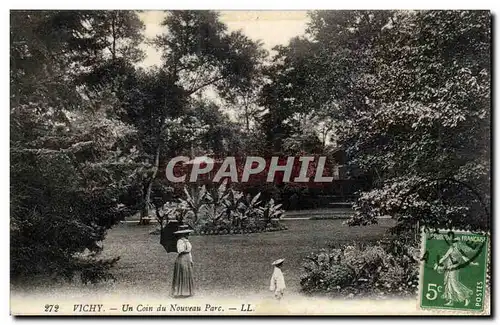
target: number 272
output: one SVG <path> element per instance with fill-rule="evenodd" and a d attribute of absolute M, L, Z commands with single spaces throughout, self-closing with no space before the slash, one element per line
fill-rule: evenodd
<path fill-rule="evenodd" d="M 59 305 L 55 304 L 57 305 L 46 304 L 45 307 L 45 312 L 57 312 L 59 308 Z"/>

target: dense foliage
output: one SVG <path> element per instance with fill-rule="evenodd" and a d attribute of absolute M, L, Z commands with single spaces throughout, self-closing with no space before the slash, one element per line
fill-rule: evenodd
<path fill-rule="evenodd" d="M 347 296 L 372 294 L 377 295 L 413 295 L 417 291 L 419 250 L 400 242 L 397 239 L 388 243 L 382 242 L 366 244 L 334 245 L 317 253 L 312 253 L 306 257 L 304 264 L 304 272 L 300 279 L 301 289 L 306 293 L 326 293 L 332 296 Z"/>
<path fill-rule="evenodd" d="M 167 203 L 161 210 L 161 225 L 170 218 L 189 224 L 195 231 L 197 235 L 244 233 L 268 231 L 285 230 L 286 226 L 280 225 L 279 220 L 283 215 L 284 211 L 280 204 L 276 204 L 273 199 L 263 203 L 260 193 L 252 197 L 232 188 L 225 181 L 221 185 L 208 187 L 195 185 L 184 187 L 184 197 L 178 199 L 179 203 Z"/>
<path fill-rule="evenodd" d="M 97 256 L 107 229 L 132 211 L 120 200 L 137 181 L 142 164 L 136 161 L 136 152 L 131 144 L 136 135 L 134 129 L 117 118 L 119 100 L 112 91 L 113 85 L 100 78 L 99 87 L 86 77 L 99 70 L 113 76 L 115 62 L 131 63 L 139 52 L 116 46 L 114 42 L 136 44 L 143 24 L 130 12 L 111 13 L 117 20 L 110 25 L 102 23 L 110 21 L 103 12 L 43 11 L 14 11 L 11 15 L 11 149 L 11 275 L 15 278 L 20 276 L 44 274 L 50 276 L 71 278 L 77 272 L 84 282 L 107 278 L 107 270 L 117 259 L 99 260 Z M 114 53 L 110 58 L 106 54 L 110 47 Z M 115 27 L 123 31 L 113 35 Z"/>
<path fill-rule="evenodd" d="M 271 150 L 282 150 L 307 146 L 314 151 L 314 146 L 305 132 L 298 144 L 286 146 L 286 141 L 297 139 L 297 130 L 312 132 L 319 140 L 323 134 L 325 124 L 309 127 L 300 121 L 314 121 L 314 116 L 326 123 L 325 115 L 334 122 L 335 137 L 330 140 L 336 142 L 346 151 L 351 177 L 362 172 L 370 182 L 369 188 L 360 193 L 353 225 L 374 223 L 377 216 L 390 215 L 399 221 L 398 230 L 408 230 L 418 223 L 436 227 L 455 227 L 488 228 L 490 193 L 490 14 L 484 11 L 318 11 L 311 13 L 307 37 L 294 39 L 285 47 L 278 47 L 275 62 L 268 70 L 270 82 L 263 88 L 262 101 L 270 109 L 261 125 L 265 128 Z"/>
<path fill-rule="evenodd" d="M 149 215 L 150 206 L 161 206 L 170 198 L 171 188 L 161 180 L 160 165 L 170 157 L 198 151 L 240 150 L 235 124 L 222 113 L 219 107 L 203 96 L 203 90 L 211 86 L 223 97 L 235 102 L 238 98 L 228 95 L 235 89 L 242 97 L 250 90 L 249 86 L 258 75 L 260 62 L 266 54 L 259 43 L 254 42 L 239 32 L 229 32 L 216 13 L 209 11 L 184 11 L 166 12 L 163 26 L 166 32 L 153 41 L 163 55 L 163 61 L 159 68 L 143 69 L 136 65 L 144 58 L 139 46 L 145 41 L 143 35 L 144 25 L 136 11 L 12 11 L 11 20 L 11 273 L 14 278 L 39 274 L 70 278 L 77 272 L 85 282 L 108 278 L 107 270 L 117 260 L 98 260 L 106 230 L 123 218 L 140 212 L 142 217 Z M 208 139 L 199 145 L 199 139 Z"/>
<path fill-rule="evenodd" d="M 358 193 L 354 217 L 349 221 L 349 225 L 364 225 L 377 222 L 379 216 L 390 216 L 398 221 L 392 230 L 397 241 L 404 240 L 404 249 L 415 249 L 418 245 L 414 231 L 420 227 L 474 229 L 488 230 L 490 226 L 490 80 L 491 76 L 490 41 L 490 14 L 482 11 L 334 11 L 312 13 L 308 40 L 301 40 L 295 48 L 303 53 L 302 60 L 312 60 L 320 68 L 307 75 L 305 87 L 293 101 L 306 102 L 303 93 L 309 93 L 325 105 L 336 123 L 337 141 L 346 151 L 351 172 L 363 172 L 371 180 L 369 188 Z M 355 251 L 353 261 L 346 254 L 347 248 L 311 256 L 302 284 L 304 290 L 334 291 L 346 288 L 374 292 L 383 287 L 396 287 L 399 291 L 408 292 L 414 285 L 413 274 L 418 256 L 407 262 L 400 260 L 409 255 L 399 251 L 393 254 L 377 245 L 364 248 L 348 248 Z M 295 75 L 303 62 L 293 68 L 289 66 L 286 71 Z M 369 273 L 359 276 L 363 269 L 368 269 Z M 319 81 L 323 84 L 323 88 L 313 85 Z"/>
<path fill-rule="evenodd" d="M 201 233 L 249 229 L 273 228 L 272 221 L 282 214 L 281 208 L 297 209 L 328 205 L 332 199 L 347 200 L 358 190 L 352 226 L 376 223 L 379 216 L 390 216 L 398 221 L 394 230 L 409 249 L 416 246 L 412 232 L 419 226 L 471 229 L 490 229 L 490 156 L 491 16 L 485 11 L 312 11 L 306 35 L 276 48 L 274 57 L 268 63 L 262 45 L 239 32 L 230 32 L 215 11 L 166 11 L 161 34 L 150 42 L 163 54 L 159 66 L 144 69 L 138 66 L 144 56 L 139 45 L 144 43 L 143 24 L 136 11 L 11 11 L 10 77 L 11 241 L 11 273 L 14 278 L 30 274 L 72 277 L 77 272 L 85 282 L 106 278 L 109 267 L 117 260 L 98 260 L 106 230 L 128 215 L 140 215 L 141 223 L 153 214 L 162 221 L 167 210 L 177 218 L 189 218 Z M 167 161 L 173 156 L 220 155 L 278 155 L 282 156 L 325 155 L 330 162 L 347 165 L 343 181 L 337 180 L 329 187 L 314 188 L 282 184 L 254 184 L 237 187 L 184 188 L 167 183 L 163 176 Z M 361 283 L 379 284 L 409 281 L 413 274 L 386 275 L 387 263 L 402 263 L 401 256 L 378 246 L 354 249 L 357 256 L 366 256 L 373 279 L 364 280 L 346 254 L 347 249 L 310 270 L 311 279 L 305 280 L 303 288 L 356 286 Z M 315 274 L 333 274 L 327 285 L 315 283 Z M 180 205 L 171 206 L 179 198 Z"/>

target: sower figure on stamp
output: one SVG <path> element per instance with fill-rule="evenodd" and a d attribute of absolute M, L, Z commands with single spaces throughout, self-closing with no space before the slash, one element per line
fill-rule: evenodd
<path fill-rule="evenodd" d="M 456 239 L 453 239 L 452 243 L 445 254 L 434 267 L 439 273 L 444 273 L 444 291 L 442 298 L 449 301 L 444 306 L 452 306 L 454 302 L 463 302 L 464 306 L 468 306 L 470 302 L 470 298 L 474 291 L 459 281 L 459 265 L 466 265 L 470 260 L 465 254 L 473 252 L 473 250 L 464 243 Z M 470 262 L 469 265 L 479 265 L 475 262 Z"/>
<path fill-rule="evenodd" d="M 192 246 L 188 239 L 189 234 L 194 231 L 185 226 L 181 226 L 179 230 L 173 233 L 180 237 L 177 242 L 177 249 L 178 255 L 175 262 L 172 286 L 172 295 L 175 297 L 188 297 L 194 295 L 193 265 L 193 262 L 191 252 Z"/>
<path fill-rule="evenodd" d="M 283 274 L 281 270 L 282 264 L 283 266 L 284 259 L 278 259 L 271 264 L 274 265 L 274 270 L 271 278 L 270 287 L 270 291 L 273 291 L 276 299 L 280 300 L 283 296 L 286 288 L 285 282 Z"/>

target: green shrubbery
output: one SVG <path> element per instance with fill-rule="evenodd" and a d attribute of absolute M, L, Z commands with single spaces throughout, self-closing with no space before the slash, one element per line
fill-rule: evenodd
<path fill-rule="evenodd" d="M 412 294 L 416 292 L 418 281 L 418 249 L 405 243 L 394 241 L 362 245 L 342 245 L 338 247 L 330 247 L 317 253 L 313 253 L 306 257 L 304 265 L 305 272 L 301 277 L 300 283 L 303 291 L 309 293 L 327 293 L 332 295 L 359 294 Z"/>
<path fill-rule="evenodd" d="M 317 107 L 326 107 L 336 122 L 336 141 L 345 150 L 348 175 L 359 173 L 367 178 L 369 184 L 358 193 L 354 207 L 355 213 L 349 223 L 354 226 L 376 224 L 379 217 L 390 217 L 397 222 L 392 231 L 401 240 L 408 238 L 407 234 L 423 226 L 433 229 L 459 229 L 488 231 L 491 227 L 491 148 L 490 122 L 491 108 L 490 88 L 491 78 L 491 14 L 486 11 L 423 11 L 415 12 L 393 11 L 357 11 L 347 12 L 326 11 L 312 13 L 310 30 L 311 42 L 292 43 L 282 50 L 287 73 L 282 74 L 275 83 L 276 90 L 287 80 L 315 65 L 312 60 L 326 64 L 308 75 L 311 79 L 297 86 L 294 101 L 298 107 L 311 107 L 305 103 L 312 97 Z M 359 290 L 389 292 L 412 292 L 418 264 L 409 251 L 417 245 L 396 241 L 390 245 L 377 244 L 364 247 L 341 247 L 337 260 L 318 261 L 336 252 L 330 250 L 310 256 L 302 286 L 307 291 Z M 337 270 L 332 278 L 328 273 L 339 265 L 350 267 L 351 271 Z M 318 55 L 304 55 L 296 60 L 297 53 L 307 53 L 304 48 Z M 316 79 L 329 87 L 317 87 Z M 364 31 L 350 34 L 350 30 Z"/>
<path fill-rule="evenodd" d="M 281 204 L 276 204 L 272 198 L 264 204 L 260 199 L 260 193 L 254 196 L 246 195 L 229 187 L 224 183 L 219 186 L 207 189 L 205 186 L 196 186 L 184 189 L 185 198 L 179 199 L 179 203 L 175 204 L 167 204 L 164 213 L 169 219 L 175 219 L 190 224 L 195 231 L 195 234 L 204 235 L 234 234 L 286 230 L 285 226 L 281 225 L 279 221 L 285 211 L 281 208 Z"/>

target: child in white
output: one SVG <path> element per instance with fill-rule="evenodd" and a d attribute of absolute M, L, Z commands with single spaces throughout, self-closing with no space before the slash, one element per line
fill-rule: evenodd
<path fill-rule="evenodd" d="M 276 299 L 280 300 L 283 296 L 286 288 L 284 277 L 282 272 L 281 269 L 284 259 L 280 259 L 273 262 L 272 265 L 274 265 L 274 270 L 271 278 L 270 287 L 270 291 L 273 291 Z"/>

